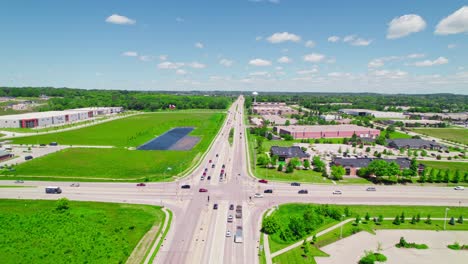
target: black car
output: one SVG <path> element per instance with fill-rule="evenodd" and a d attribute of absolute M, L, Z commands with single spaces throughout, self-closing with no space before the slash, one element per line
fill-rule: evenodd
<path fill-rule="evenodd" d="M 273 193 L 273 190 L 271 189 L 268 189 L 264 190 L 264 193 Z"/>
<path fill-rule="evenodd" d="M 190 185 L 186 184 L 187 185 L 182 185 L 181 188 L 184 189 L 190 189 Z"/>
<path fill-rule="evenodd" d="M 216 209 L 214 210 L 218 209 L 218 204 L 214 204 L 213 207 L 213 209 Z"/>
<path fill-rule="evenodd" d="M 222 166 L 223 170 L 225 168 L 225 164 L 223 164 Z"/>
<path fill-rule="evenodd" d="M 234 210 L 234 205 L 232 203 L 229 207 L 229 210 Z"/>
<path fill-rule="evenodd" d="M 300 190 L 299 189 L 298 194 L 308 194 L 308 190 L 304 190 L 306 189 L 302 190 Z"/>
<path fill-rule="evenodd" d="M 29 160 L 33 159 L 33 156 L 29 155 L 27 156 L 25 156 L 25 160 Z"/>
<path fill-rule="evenodd" d="M 211 176 L 209 176 L 208 175 L 207 180 L 211 180 Z"/>
<path fill-rule="evenodd" d="M 56 142 L 50 142 L 49 145 L 52 146 L 56 146 L 59 144 Z"/>
<path fill-rule="evenodd" d="M 297 182 L 293 182 L 292 181 L 291 186 L 300 186 L 301 184 Z"/>
<path fill-rule="evenodd" d="M 212 168 L 215 168 L 215 164 L 212 164 Z"/>

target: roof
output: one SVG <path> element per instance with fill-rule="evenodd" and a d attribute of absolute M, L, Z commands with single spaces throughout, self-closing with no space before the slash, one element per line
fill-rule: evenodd
<path fill-rule="evenodd" d="M 270 150 L 270 151 L 272 155 L 284 156 L 288 158 L 294 158 L 292 157 L 303 158 L 308 158 L 309 156 L 310 155 L 306 153 L 298 146 L 286 147 L 272 146 Z"/>
<path fill-rule="evenodd" d="M 366 167 L 374 160 L 383 160 L 389 163 L 393 162 L 397 163 L 400 167 L 401 168 L 409 168 L 411 164 L 411 160 L 407 158 L 385 159 L 362 158 L 361 158 L 336 158 L 331 162 L 335 165 L 339 165 L 345 167 L 350 167 L 359 168 Z"/>
<path fill-rule="evenodd" d="M 294 132 L 314 132 L 347 131 L 367 131 L 380 132 L 379 130 L 355 125 L 313 125 L 309 126 L 277 126 L 277 129 L 281 129 L 285 131 Z"/>
<path fill-rule="evenodd" d="M 9 155 L 12 154 L 3 150 L 0 150 L 0 157 L 7 156 L 5 155 Z"/>
<path fill-rule="evenodd" d="M 422 139 L 394 139 L 392 140 L 387 140 L 388 143 L 395 146 L 399 148 L 408 146 L 411 148 L 419 148 L 424 146 L 428 146 L 435 147 L 433 146 L 441 147 L 445 147 L 445 146 L 436 142 Z"/>
<path fill-rule="evenodd" d="M 17 120 L 26 119 L 45 118 L 49 118 L 59 116 L 63 116 L 69 114 L 78 113 L 82 113 L 82 111 L 66 111 L 68 112 L 60 111 L 45 111 L 47 112 L 42 112 L 26 113 L 22 114 L 10 115 L 0 116 L 0 120 Z"/>

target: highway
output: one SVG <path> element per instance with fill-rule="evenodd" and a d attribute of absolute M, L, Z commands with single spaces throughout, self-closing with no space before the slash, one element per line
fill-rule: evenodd
<path fill-rule="evenodd" d="M 0 198 L 33 199 L 56 199 L 62 196 L 72 200 L 162 205 L 169 208 L 174 215 L 170 230 L 153 263 L 258 263 L 257 255 L 260 235 L 260 220 L 264 211 L 268 208 L 279 204 L 291 202 L 342 204 L 375 204 L 464 206 L 468 204 L 468 191 L 456 191 L 448 187 L 388 186 L 376 186 L 377 191 L 366 191 L 367 185 L 321 185 L 303 184 L 299 186 L 292 186 L 288 183 L 258 183 L 258 179 L 253 178 L 248 170 L 246 132 L 243 111 L 243 97 L 241 96 L 229 109 L 227 118 L 215 140 L 198 167 L 186 177 L 175 182 L 165 183 L 149 183 L 144 187 L 138 187 L 133 183 L 105 183 L 83 182 L 80 187 L 71 187 L 69 182 L 39 182 L 27 181 L 24 185 L 36 186 L 31 188 L 0 188 Z M 60 186 L 64 192 L 59 195 L 44 194 L 44 186 Z M 233 243 L 237 225 L 243 228 L 243 243 Z M 235 218 L 236 211 L 229 208 L 231 204 L 235 207 L 242 204 L 242 218 Z M 230 128 L 235 130 L 232 147 L 228 141 Z M 13 181 L 1 181 L 0 185 L 13 185 Z M 263 194 L 264 189 L 273 189 L 273 194 Z M 300 189 L 307 189 L 309 194 L 297 194 Z M 262 193 L 264 198 L 253 198 L 256 192 Z M 338 189 L 342 191 L 342 195 L 333 195 L 332 192 Z M 233 222 L 229 223 L 227 219 L 229 215 L 233 215 Z M 220 174 L 223 169 L 226 175 L 220 181 Z M 181 189 L 184 184 L 190 184 L 190 189 Z M 199 192 L 199 188 L 205 188 L 208 192 Z M 226 238 L 226 231 L 231 231 L 231 236 Z M 200 179 L 206 170 L 206 179 Z M 216 202 L 218 209 L 212 208 Z"/>

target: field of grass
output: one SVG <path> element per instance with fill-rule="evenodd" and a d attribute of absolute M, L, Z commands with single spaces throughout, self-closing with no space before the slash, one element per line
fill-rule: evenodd
<path fill-rule="evenodd" d="M 295 170 L 291 173 L 280 172 L 275 169 L 269 169 L 258 166 L 257 165 L 254 171 L 256 177 L 275 181 L 296 182 L 321 183 L 326 183 L 328 184 L 333 183 L 329 179 L 322 177 L 321 173 L 310 170 Z"/>
<path fill-rule="evenodd" d="M 79 129 L 68 131 L 47 134 L 34 136 L 22 137 L 13 139 L 13 143 L 18 144 L 37 144 L 53 142 L 57 142 L 63 145 L 103 145 L 121 147 L 136 147 L 164 133 L 172 128 L 178 127 L 191 126 L 197 128 L 189 135 L 196 136 L 207 136 L 216 134 L 220 125 L 221 125 L 225 115 L 221 113 L 156 113 L 142 114 Z"/>
<path fill-rule="evenodd" d="M 412 130 L 415 132 L 430 136 L 447 140 L 460 143 L 467 145 L 468 143 L 468 129 L 458 128 L 416 128 Z"/>
<path fill-rule="evenodd" d="M 418 161 L 421 163 L 431 168 L 446 170 L 447 169 L 454 171 L 456 170 L 460 170 L 460 172 L 468 172 L 468 162 L 454 162 L 436 161 Z"/>
<path fill-rule="evenodd" d="M 184 151 L 173 151 L 159 150 L 149 151 L 129 150 L 122 148 L 105 149 L 87 148 L 71 148 L 26 162 L 15 167 L 15 172 L 5 171 L 1 174 L 12 176 L 16 179 L 24 179 L 28 176 L 34 176 L 34 179 L 43 180 L 89 180 L 104 181 L 113 180 L 140 181 L 165 181 L 182 172 L 198 161 L 206 150 L 217 133 L 225 115 L 218 113 L 198 114 L 189 118 L 190 114 L 180 114 L 169 113 L 165 114 L 151 114 L 135 116 L 77 130 L 32 137 L 21 138 L 29 142 L 35 138 L 40 138 L 46 142 L 51 141 L 63 142 L 50 138 L 42 139 L 56 135 L 69 143 L 77 144 L 77 142 L 88 145 L 113 144 L 121 147 L 123 143 L 135 146 L 145 142 L 173 127 L 180 126 L 195 126 L 196 128 L 190 135 L 202 138 L 192 150 Z M 145 123 L 146 130 L 137 133 L 133 126 L 138 126 L 135 121 L 152 122 L 152 127 Z M 73 135 L 80 135 L 79 131 L 83 132 L 79 138 L 73 139 Z M 136 133 L 134 137 L 126 137 L 131 133 Z M 164 117 L 168 117 L 168 123 L 163 122 Z M 108 133 L 110 137 L 106 138 L 104 132 Z M 158 134 L 150 135 L 150 131 Z M 143 130 L 143 125 L 138 127 Z M 93 131 L 98 134 L 93 136 Z"/>
<path fill-rule="evenodd" d="M 316 247 L 314 246 L 310 246 L 310 251 L 306 259 L 304 256 L 304 251 L 302 247 L 298 247 L 285 253 L 273 258 L 273 263 L 280 264 L 300 263 L 309 264 L 315 264 L 316 262 L 314 258 L 315 257 L 319 256 L 320 257 L 324 257 L 329 256 L 328 254 L 322 251 Z"/>
<path fill-rule="evenodd" d="M 412 136 L 401 132 L 395 131 L 390 133 L 390 139 L 407 139 L 412 137 Z M 386 130 L 382 131 L 381 130 L 381 135 L 384 136 L 388 133 L 387 132 Z"/>
<path fill-rule="evenodd" d="M 56 201 L 34 200 L 0 200 L 0 262 L 5 264 L 12 263 L 125 263 L 132 251 L 143 236 L 154 224 L 159 225 L 164 221 L 164 213 L 157 206 L 70 201 L 68 210 L 57 210 Z"/>

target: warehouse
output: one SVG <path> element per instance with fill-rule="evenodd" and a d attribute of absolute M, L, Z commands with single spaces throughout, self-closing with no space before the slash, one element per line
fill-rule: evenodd
<path fill-rule="evenodd" d="M 351 138 L 355 133 L 357 137 L 366 138 L 375 138 L 380 135 L 380 130 L 354 125 L 316 125 L 312 126 L 277 126 L 272 129 L 279 134 L 289 134 L 295 139 L 322 138 L 342 138 L 346 137 Z"/>
<path fill-rule="evenodd" d="M 60 125 L 88 119 L 95 117 L 93 116 L 103 115 L 107 113 L 112 113 L 118 109 L 114 107 L 108 109 L 103 107 L 104 108 L 89 108 L 73 109 L 62 111 L 53 111 L 30 113 L 12 115 L 0 116 L 0 128 L 33 128 L 40 127 L 38 128 Z"/>
<path fill-rule="evenodd" d="M 261 103 L 254 103 L 253 106 L 253 113 L 255 114 L 266 115 L 270 114 L 271 115 L 287 115 L 296 114 L 300 113 L 296 110 L 288 106 L 284 103 L 272 102 L 263 102 Z"/>
<path fill-rule="evenodd" d="M 404 113 L 400 112 L 392 112 L 378 111 L 366 109 L 340 109 L 339 112 L 355 116 L 372 116 L 376 118 L 396 118 L 403 119 L 407 117 Z"/>

